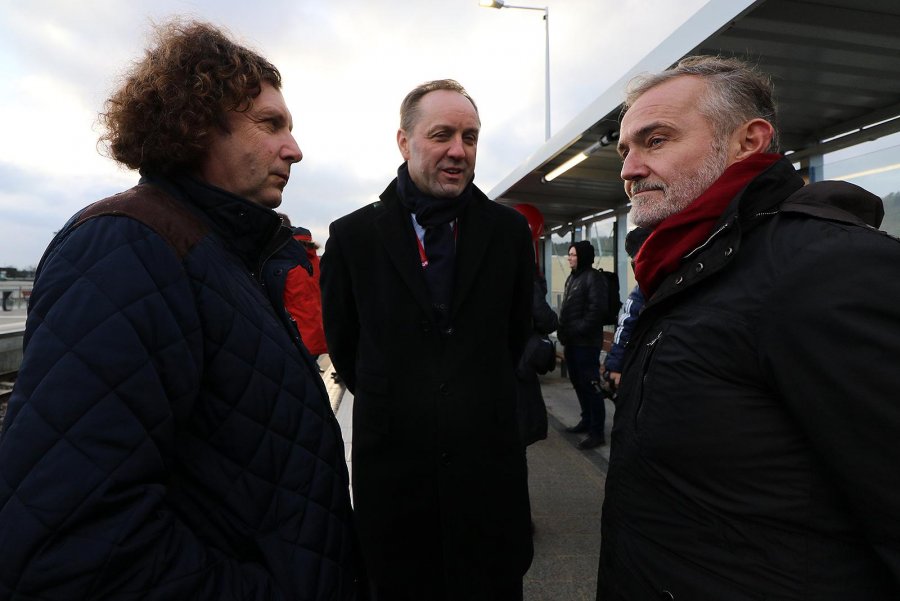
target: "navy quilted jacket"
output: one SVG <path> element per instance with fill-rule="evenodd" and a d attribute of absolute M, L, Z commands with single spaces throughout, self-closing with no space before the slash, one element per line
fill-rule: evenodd
<path fill-rule="evenodd" d="M 291 237 L 274 212 L 227 193 L 184 179 L 146 183 L 87 208 L 60 232 L 41 261 L 25 334 L 25 353 L 0 442 L 0 599 L 38 600 L 263 600 L 345 600 L 353 597 L 355 547 L 343 442 L 320 377 L 281 305 L 271 305 L 262 275 Z"/>

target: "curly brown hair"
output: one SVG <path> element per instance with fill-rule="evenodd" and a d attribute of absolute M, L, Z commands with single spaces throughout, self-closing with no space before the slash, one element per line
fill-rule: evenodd
<path fill-rule="evenodd" d="M 123 84 L 106 102 L 98 121 L 106 131 L 100 138 L 112 159 L 143 173 L 164 174 L 194 166 L 206 152 L 210 130 L 215 127 L 228 131 L 224 116 L 229 110 L 247 111 L 261 90 L 262 82 L 267 82 L 277 89 L 281 88 L 281 73 L 262 56 L 234 42 L 221 30 L 207 23 L 175 19 L 154 28 L 156 44 L 125 75 Z"/>

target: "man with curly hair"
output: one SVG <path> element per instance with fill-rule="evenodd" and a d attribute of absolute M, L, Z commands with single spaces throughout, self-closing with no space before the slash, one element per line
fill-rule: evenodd
<path fill-rule="evenodd" d="M 0 538 L 5 552 L 0 567 L 0 599 L 348 600 L 355 598 L 355 543 L 342 438 L 319 374 L 282 302 L 269 287 L 297 243 L 275 213 L 293 165 L 302 159 L 282 93 L 280 72 L 267 60 L 206 23 L 173 21 L 157 28 L 155 44 L 133 68 L 100 117 L 111 157 L 142 174 L 138 186 L 89 206 L 73 216 L 53 240 L 39 264 L 26 328 L 24 356 L 0 440 Z"/>

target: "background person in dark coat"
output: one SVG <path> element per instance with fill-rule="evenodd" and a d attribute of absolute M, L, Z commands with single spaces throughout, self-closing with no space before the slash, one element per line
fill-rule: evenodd
<path fill-rule="evenodd" d="M 515 366 L 530 331 L 533 261 L 529 232 L 524 218 L 513 210 L 490 201 L 473 183 L 480 120 L 474 102 L 457 82 L 442 79 L 416 87 L 402 102 L 398 146 L 405 161 L 378 201 L 332 223 L 322 262 L 323 309 L 328 347 L 336 369 L 354 395 L 352 463 L 354 504 L 368 570 L 377 599 L 483 601 L 522 599 L 522 577 L 530 565 L 532 548 L 524 450 L 517 431 Z"/>
<path fill-rule="evenodd" d="M 538 376 L 550 371 L 547 365 L 556 366 L 555 346 L 547 337 L 558 328 L 558 317 L 546 300 L 547 286 L 538 258 L 538 241 L 543 234 L 544 220 L 539 210 L 531 204 L 520 203 L 512 207 L 526 217 L 534 246 L 535 264 L 532 301 L 532 333 L 517 366 L 517 374 L 519 383 L 518 416 L 520 434 L 523 444 L 527 446 L 546 438 L 548 425 L 547 413 Z"/>
<path fill-rule="evenodd" d="M 618 143 L 634 223 L 654 230 L 638 254 L 635 273 L 647 300 L 630 342 L 617 402 L 603 514 L 598 600 L 666 599 L 791 600 L 811 599 L 884 601 L 900 599 L 900 490 L 896 467 L 900 462 L 900 374 L 895 365 L 900 352 L 900 241 L 875 229 L 883 213 L 880 198 L 844 181 L 805 184 L 778 149 L 772 82 L 738 60 L 692 56 L 664 73 L 635 81 L 630 88 Z"/>
<path fill-rule="evenodd" d="M 565 283 L 563 299 L 560 307 L 558 339 L 564 346 L 564 355 L 569 375 L 577 396 L 581 411 L 581 421 L 567 430 L 574 433 L 587 432 L 588 436 L 577 446 L 584 450 L 594 448 L 605 444 L 605 408 L 604 393 L 601 387 L 600 358 L 603 341 L 603 327 L 609 311 L 607 283 L 593 266 L 594 248 L 588 240 L 570 244 L 568 256 L 569 265 L 572 270 Z"/>
<path fill-rule="evenodd" d="M 73 218 L 55 238 L 38 267 L 26 329 L 24 355 L 0 441 L 0 599 L 83 600 L 351 600 L 354 596 L 354 537 L 343 442 L 322 383 L 277 295 L 268 295 L 278 259 L 299 248 L 275 213 L 293 164 L 301 160 L 277 69 L 261 56 L 235 43 L 210 24 L 172 22 L 157 29 L 156 44 L 132 69 L 101 115 L 111 156 L 121 164 L 142 171 L 139 186 L 89 206 Z"/>

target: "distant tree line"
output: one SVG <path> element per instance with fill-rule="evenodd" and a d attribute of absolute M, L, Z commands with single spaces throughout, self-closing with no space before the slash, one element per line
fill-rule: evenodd
<path fill-rule="evenodd" d="M 6 266 L 4 267 L 0 267 L 0 279 L 33 279 L 35 274 L 36 267 L 33 266 L 22 269 L 11 266 Z"/>

